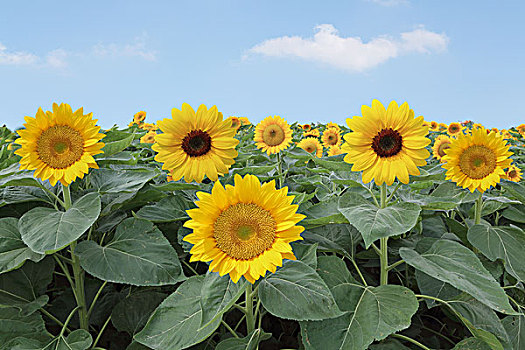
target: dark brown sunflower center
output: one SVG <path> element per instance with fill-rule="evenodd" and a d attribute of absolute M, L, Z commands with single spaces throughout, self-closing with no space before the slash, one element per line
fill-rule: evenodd
<path fill-rule="evenodd" d="M 450 126 L 450 131 L 451 133 L 455 133 L 459 131 L 459 127 L 454 125 L 452 126 Z"/>
<path fill-rule="evenodd" d="M 81 158 L 84 152 L 84 141 L 81 134 L 74 129 L 68 126 L 53 126 L 44 131 L 38 139 L 36 149 L 40 159 L 47 165 L 56 169 L 63 169 L 68 167 L 73 164 Z"/>
<path fill-rule="evenodd" d="M 210 151 L 211 147 L 211 137 L 207 132 L 200 130 L 194 130 L 188 133 L 184 138 L 182 142 L 182 149 L 191 157 L 196 157 L 201 156 L 206 154 Z"/>
<path fill-rule="evenodd" d="M 390 128 L 386 128 L 388 129 L 383 129 L 373 138 L 372 143 L 372 148 L 377 155 L 381 157 L 391 157 L 397 154 L 401 151 L 402 147 L 402 137 L 399 132 Z"/>
<path fill-rule="evenodd" d="M 480 145 L 475 145 L 469 147 L 463 151 L 459 158 L 459 166 L 462 172 L 470 178 L 473 179 L 482 179 L 493 172 L 497 165 L 497 158 L 495 153 L 488 147 Z"/>
<path fill-rule="evenodd" d="M 516 170 L 512 169 L 514 170 L 512 170 L 508 172 L 508 176 L 511 178 L 513 178 L 517 176 L 517 174 Z"/>

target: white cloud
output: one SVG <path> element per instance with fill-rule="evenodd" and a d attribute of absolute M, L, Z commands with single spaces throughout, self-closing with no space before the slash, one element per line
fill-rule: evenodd
<path fill-rule="evenodd" d="M 66 68 L 68 65 L 67 59 L 69 55 L 71 54 L 66 51 L 62 49 L 57 49 L 48 53 L 45 60 L 46 64 L 47 65 L 54 68 Z"/>
<path fill-rule="evenodd" d="M 7 47 L 0 43 L 0 65 L 30 65 L 35 64 L 38 60 L 37 56 L 30 53 L 17 51 L 11 51 L 7 49 Z"/>
<path fill-rule="evenodd" d="M 407 0 L 369 0 L 367 1 L 372 2 L 380 5 L 389 7 L 401 5 L 405 5 L 409 4 L 409 1 Z"/>
<path fill-rule="evenodd" d="M 304 38 L 297 36 L 286 36 L 267 40 L 251 48 L 248 52 L 273 57 L 294 57 L 310 61 L 324 63 L 351 72 L 360 72 L 370 69 L 391 59 L 410 52 L 423 53 L 445 52 L 449 40 L 446 35 L 428 31 L 422 27 L 409 32 L 401 33 L 400 39 L 384 36 L 374 38 L 364 43 L 360 37 L 342 37 L 332 24 L 323 24 L 315 27 L 315 33 L 313 38 Z"/>
<path fill-rule="evenodd" d="M 140 36 L 135 38 L 133 43 L 124 45 L 111 43 L 112 44 L 98 44 L 93 47 L 93 55 L 100 57 L 139 57 L 145 60 L 150 61 L 156 61 L 156 51 L 148 50 L 146 46 L 147 35 L 144 34 Z"/>

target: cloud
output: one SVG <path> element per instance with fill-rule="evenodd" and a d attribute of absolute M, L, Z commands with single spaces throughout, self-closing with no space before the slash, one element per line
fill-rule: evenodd
<path fill-rule="evenodd" d="M 30 53 L 18 51 L 9 51 L 6 46 L 0 43 L 0 65 L 31 65 L 36 63 L 39 58 L 35 55 Z"/>
<path fill-rule="evenodd" d="M 124 45 L 111 43 L 112 44 L 98 44 L 93 47 L 93 55 L 100 57 L 139 57 L 145 60 L 150 61 L 156 61 L 156 52 L 154 51 L 148 50 L 146 46 L 147 36 L 145 33 L 140 36 L 135 38 L 133 43 Z"/>
<path fill-rule="evenodd" d="M 366 0 L 380 5 L 389 7 L 401 5 L 408 5 L 410 1 L 406 0 Z"/>
<path fill-rule="evenodd" d="M 47 65 L 54 68 L 66 68 L 68 65 L 67 59 L 71 54 L 66 51 L 62 49 L 57 49 L 48 53 L 45 60 L 46 64 Z"/>
<path fill-rule="evenodd" d="M 313 38 L 304 38 L 297 36 L 287 36 L 266 40 L 248 50 L 248 53 L 257 54 L 273 57 L 286 57 L 299 58 L 307 61 L 320 62 L 350 72 L 360 72 L 370 69 L 398 56 L 414 52 L 419 53 L 427 53 L 442 52 L 447 49 L 449 38 L 444 34 L 432 32 L 420 27 L 410 32 L 401 33 L 400 39 L 384 36 L 374 38 L 364 43 L 360 37 L 341 37 L 334 26 L 330 24 L 323 24 L 315 27 L 315 33 Z"/>

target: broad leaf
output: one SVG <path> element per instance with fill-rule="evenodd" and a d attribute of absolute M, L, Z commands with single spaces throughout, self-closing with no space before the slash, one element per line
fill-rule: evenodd
<path fill-rule="evenodd" d="M 22 240 L 18 227 L 18 220 L 14 218 L 2 218 L 0 221 L 0 273 L 4 273 L 11 270 L 18 268 L 28 259 L 37 262 L 42 259 L 45 255 L 33 252 L 30 248 L 26 246 Z"/>
<path fill-rule="evenodd" d="M 507 332 L 509 336 L 510 342 L 514 350 L 515 349 L 525 349 L 525 316 L 520 315 L 518 316 L 508 316 L 503 319 L 502 323 Z"/>
<path fill-rule="evenodd" d="M 338 200 L 337 196 L 329 199 L 322 201 L 310 207 L 302 213 L 307 216 L 302 222 L 301 220 L 301 225 L 307 228 L 322 226 L 329 224 L 342 224 L 348 222 L 346 218 L 338 211 L 337 206 Z"/>
<path fill-rule="evenodd" d="M 229 338 L 220 342 L 214 350 L 257 350 L 260 342 L 271 338 L 271 333 L 266 333 L 260 329 L 256 329 L 250 334 L 243 338 Z"/>
<path fill-rule="evenodd" d="M 42 350 L 86 350 L 91 346 L 92 342 L 92 338 L 89 332 L 82 329 L 77 329 L 69 334 L 68 336 L 60 335 L 44 346 Z"/>
<path fill-rule="evenodd" d="M 147 286 L 156 286 L 176 283 L 184 279 L 181 266 L 176 251 L 158 229 L 150 222 L 142 219 L 128 218 L 121 223 L 117 228 L 113 238 L 102 246 L 93 241 L 82 241 L 74 251 L 80 258 L 81 265 L 87 272 L 100 279 L 111 282 Z"/>
<path fill-rule="evenodd" d="M 89 193 L 76 201 L 68 210 L 64 212 L 53 209 L 40 207 L 32 209 L 21 217 L 18 224 L 22 239 L 26 245 L 30 247 L 34 252 L 49 254 L 60 250 L 79 238 L 98 218 L 101 209 L 100 196 L 96 193 Z"/>
<path fill-rule="evenodd" d="M 141 208 L 137 213 L 137 217 L 151 221 L 155 223 L 161 223 L 185 220 L 189 220 L 189 216 L 186 214 L 186 210 L 194 207 L 193 203 L 189 202 L 180 196 L 169 196 L 152 205 L 148 205 Z"/>
<path fill-rule="evenodd" d="M 348 257 L 353 259 L 355 248 L 362 240 L 361 234 L 352 225 L 346 224 L 330 224 L 308 229 L 301 234 L 305 241 L 309 243 L 318 243 L 318 249 L 335 251 Z"/>
<path fill-rule="evenodd" d="M 49 337 L 49 333 L 45 330 L 45 325 L 40 313 L 36 313 L 26 316 L 21 315 L 18 309 L 12 308 L 3 308 L 0 313 L 0 344 L 4 344 L 18 337 L 22 337 L 41 341 L 46 341 Z"/>
<path fill-rule="evenodd" d="M 484 304 L 500 312 L 510 314 L 515 314 L 504 291 L 484 267 L 474 253 L 462 245 L 456 242 L 444 239 L 436 241 L 426 252 L 420 254 L 415 250 L 403 247 L 399 251 L 401 258 L 408 264 L 435 278 L 448 283 L 458 289 L 468 293 Z"/>
<path fill-rule="evenodd" d="M 109 156 L 117 153 L 122 151 L 127 148 L 131 144 L 134 139 L 135 134 L 121 131 L 111 131 L 106 134 L 103 140 L 104 144 L 103 152 L 105 152 L 99 156 L 105 158 Z"/>
<path fill-rule="evenodd" d="M 491 350 L 491 348 L 487 343 L 482 340 L 477 338 L 472 337 L 462 340 L 461 342 L 457 343 L 453 350 Z"/>
<path fill-rule="evenodd" d="M 122 300 L 113 308 L 111 315 L 111 321 L 117 330 L 126 332 L 132 336 L 140 331 L 144 326 L 150 316 L 160 303 L 165 299 L 166 295 L 162 293 L 154 291 L 139 291 L 141 292 L 134 293 Z"/>
<path fill-rule="evenodd" d="M 506 190 L 505 196 L 512 198 L 510 199 L 515 199 L 519 200 L 522 204 L 525 204 L 525 185 L 522 183 L 518 183 L 510 181 L 502 181 L 501 183 L 501 187 Z"/>
<path fill-rule="evenodd" d="M 328 287 L 315 270 L 306 264 L 300 261 L 286 261 L 282 268 L 275 273 L 269 275 L 259 283 L 259 297 L 266 310 L 275 316 L 287 319 L 300 320 L 318 320 L 336 317 L 342 315 Z"/>
<path fill-rule="evenodd" d="M 332 289 L 337 286 L 341 284 L 349 283 L 353 283 L 357 284 L 357 282 L 352 276 L 345 263 L 343 259 L 335 256 L 319 256 L 318 259 L 318 266 L 316 270 L 320 276 L 324 281 L 330 289 Z"/>
<path fill-rule="evenodd" d="M 409 203 L 397 203 L 382 209 L 377 207 L 363 197 L 354 193 L 348 193 L 340 197 L 338 205 L 339 210 L 345 217 L 362 235 L 367 249 L 374 241 L 380 238 L 388 237 L 402 234 L 411 230 L 417 222 L 421 209 L 417 204 Z"/>
<path fill-rule="evenodd" d="M 446 301 L 450 300 L 462 293 L 462 292 L 454 287 L 447 283 L 432 277 L 421 271 L 417 269 L 415 271 L 415 276 L 419 289 L 422 294 L 432 296 L 440 299 Z M 433 300 L 425 299 L 425 304 L 426 302 L 428 308 L 431 308 L 439 304 Z"/>

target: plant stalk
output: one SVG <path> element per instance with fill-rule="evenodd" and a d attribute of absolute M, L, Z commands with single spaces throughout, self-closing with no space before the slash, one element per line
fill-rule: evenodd
<path fill-rule="evenodd" d="M 252 288 L 252 284 L 248 283 L 246 287 L 245 297 L 246 301 L 245 309 L 246 321 L 247 330 L 247 334 L 250 334 L 255 328 L 255 320 L 253 306 Z"/>
<path fill-rule="evenodd" d="M 483 203 L 482 192 L 479 192 L 479 196 L 476 200 L 475 205 L 475 224 L 479 224 L 481 223 L 482 211 Z"/>
<path fill-rule="evenodd" d="M 279 152 L 277 153 L 278 163 L 279 183 L 279 188 L 282 188 L 284 183 L 284 175 L 282 169 L 282 156 L 281 152 Z"/>
<path fill-rule="evenodd" d="M 388 237 L 383 237 L 385 238 L 380 238 L 380 264 L 381 268 L 380 277 L 380 285 L 384 285 L 388 284 L 388 273 L 389 269 L 388 260 Z M 380 188 L 380 208 L 382 209 L 386 207 L 387 201 L 387 187 L 386 183 L 383 183 Z"/>

